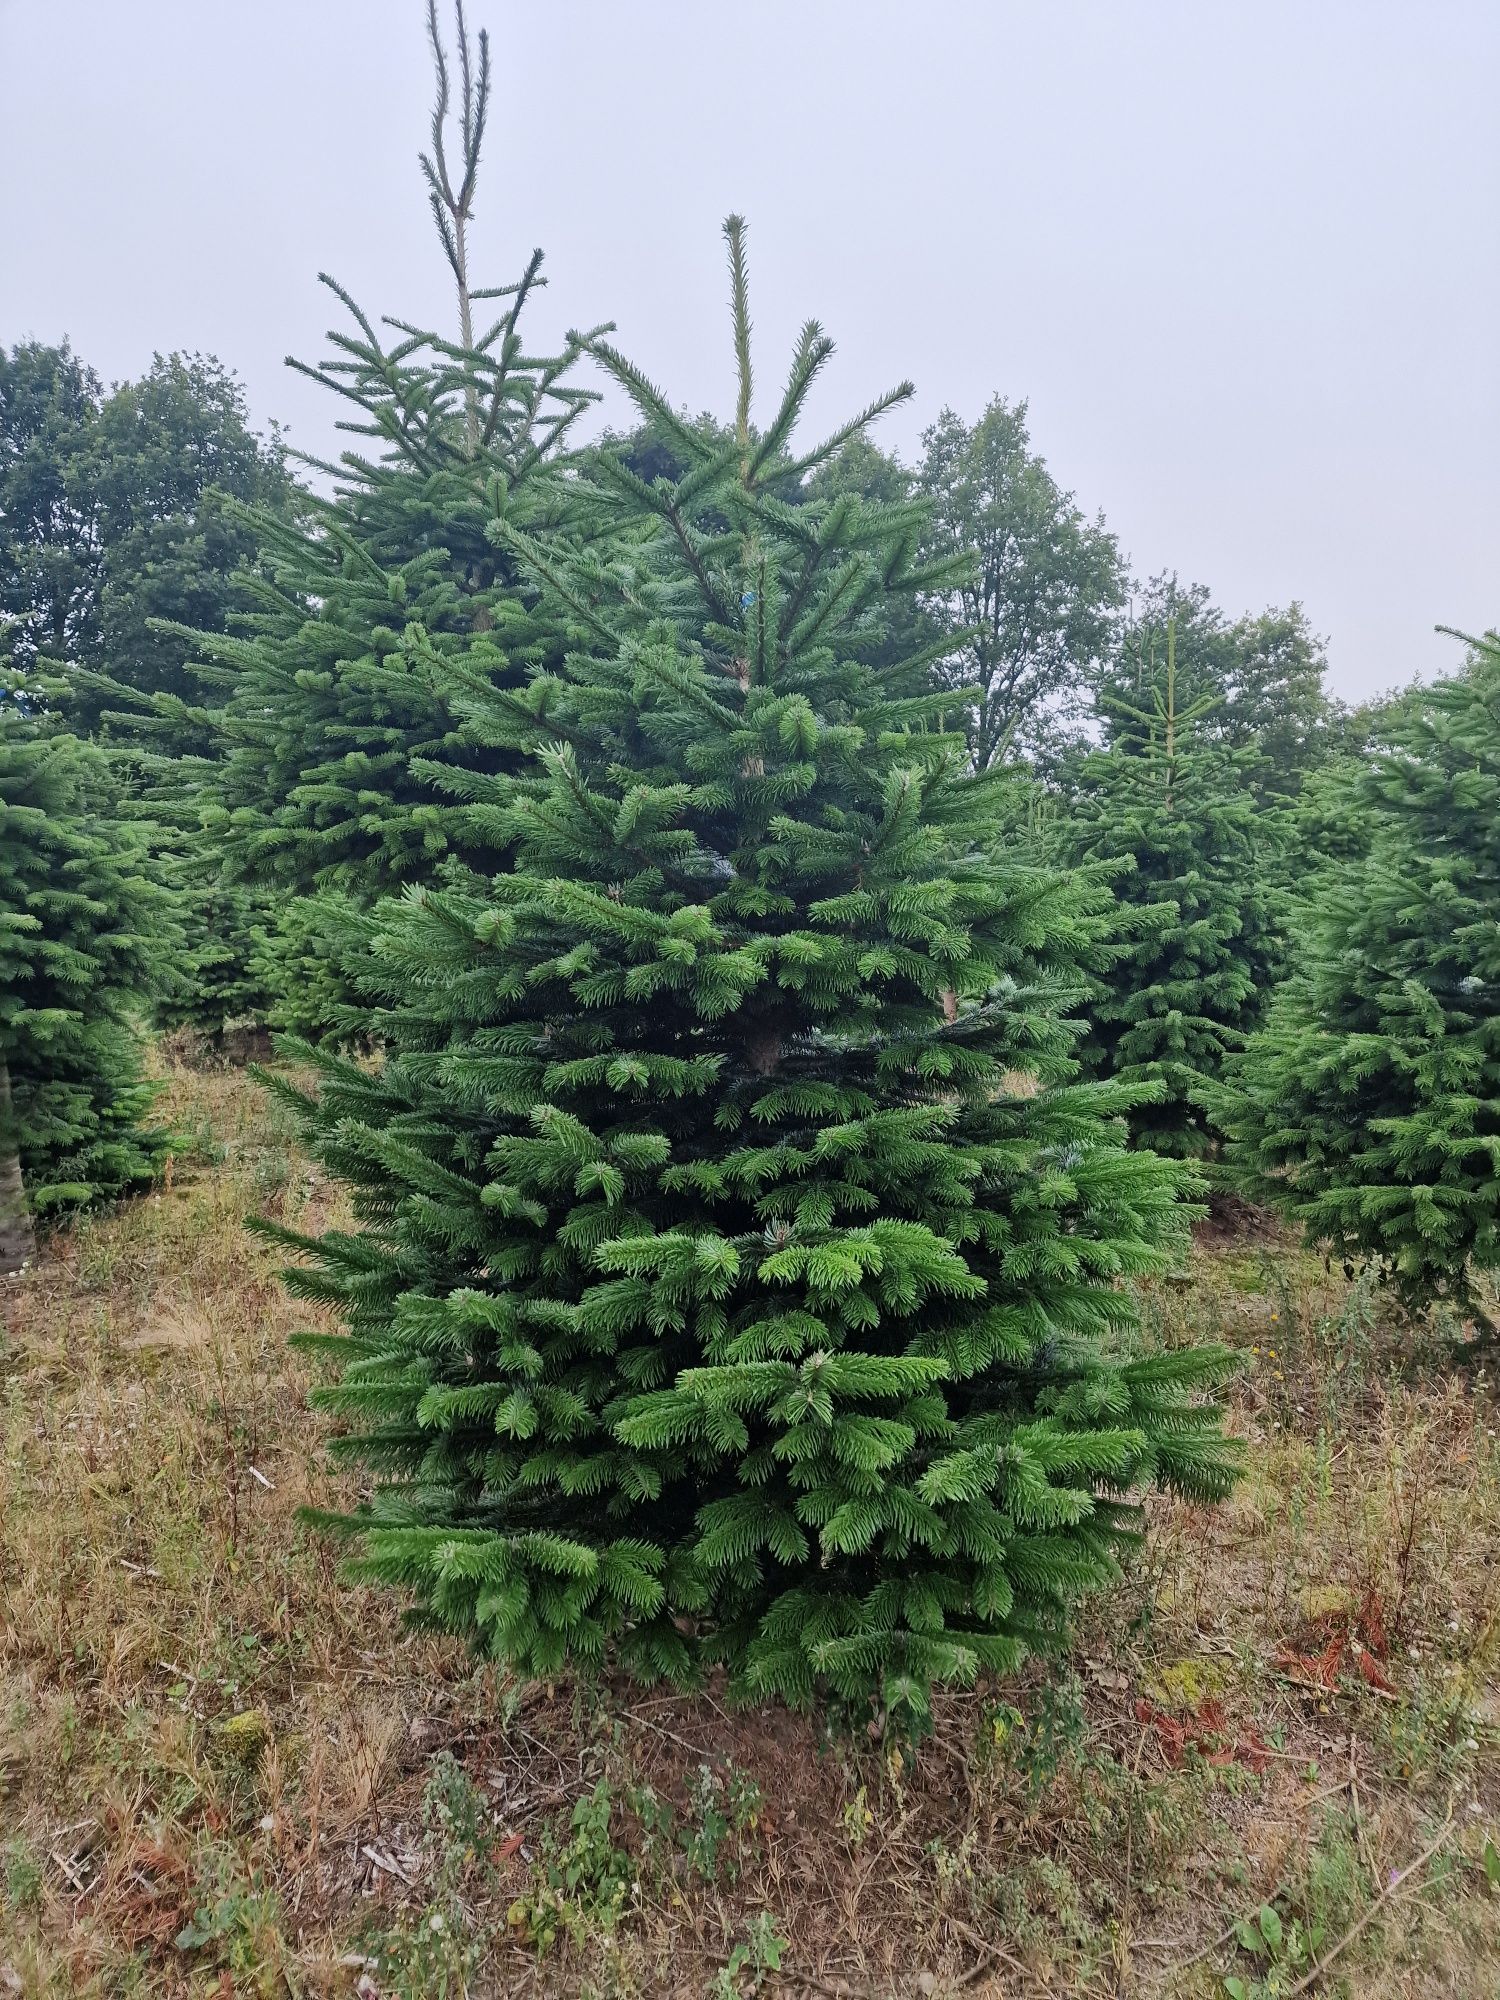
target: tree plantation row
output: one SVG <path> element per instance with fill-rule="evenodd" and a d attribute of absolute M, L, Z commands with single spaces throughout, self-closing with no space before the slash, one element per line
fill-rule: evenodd
<path fill-rule="evenodd" d="M 908 468 L 869 436 L 907 384 L 818 439 L 801 420 L 833 345 L 810 320 L 774 388 L 752 341 L 745 224 L 729 218 L 725 409 L 692 419 L 598 328 L 538 355 L 525 334 L 541 254 L 507 287 L 471 283 L 469 233 L 488 102 L 488 49 L 460 37 L 454 79 L 432 16 L 438 95 L 425 174 L 458 305 L 447 333 L 349 313 L 317 375 L 353 427 L 351 450 L 299 483 L 216 362 L 173 357 L 109 394 L 69 350 L 19 345 L 0 363 L 0 1258 L 24 1262 L 37 1224 L 151 1184 L 174 1142 L 152 1119 L 144 1041 L 155 1030 L 272 1024 L 288 1061 L 266 1079 L 294 1107 L 308 1152 L 354 1194 L 351 1230 L 286 1238 L 293 1292 L 338 1308 L 345 1332 L 317 1337 L 333 1443 L 364 1497 L 323 1524 L 348 1536 L 357 1570 L 530 1676 L 605 1664 L 688 1684 L 720 1665 L 738 1690 L 923 1725 L 934 1684 L 971 1681 L 1062 1643 L 1077 1594 L 1116 1574 L 1151 1484 L 1217 1499 L 1240 1467 L 1215 1394 L 1235 1365 L 1228 1349 L 1143 1342 L 1133 1286 L 1173 1267 L 1209 1199 L 1268 1205 L 1341 1260 L 1379 1269 L 1400 1308 L 1483 1340 L 1500 1210 L 1500 643 L 1456 637 L 1452 677 L 1351 714 L 1325 696 L 1320 649 L 1298 607 L 1234 621 L 1171 576 L 1134 586 L 1112 534 L 1083 515 L 1032 450 L 1024 405 L 997 398 L 973 427 L 945 411 Z M 587 440 L 600 380 L 631 423 Z"/>

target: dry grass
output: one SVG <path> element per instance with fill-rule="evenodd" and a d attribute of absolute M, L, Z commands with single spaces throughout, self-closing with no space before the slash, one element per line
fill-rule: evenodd
<path fill-rule="evenodd" d="M 1089 1612 L 1072 1672 L 944 1701 L 935 1737 L 916 1751 L 825 1740 L 812 1723 L 778 1712 L 729 1712 L 719 1699 L 512 1685 L 451 1649 L 404 1635 L 393 1604 L 340 1582 L 333 1553 L 296 1524 L 299 1505 L 332 1497 L 289 1332 L 309 1317 L 281 1294 L 271 1255 L 239 1226 L 255 1206 L 318 1227 L 337 1210 L 246 1078 L 172 1071 L 165 1108 L 192 1143 L 158 1195 L 73 1229 L 5 1299 L 0 1354 L 0 1994 L 742 1994 L 1210 1996 L 1236 1976 L 1251 1995 L 1291 1994 L 1314 1962 L 1294 1954 L 1315 1927 L 1321 1955 L 1369 1917 L 1314 1992 L 1474 1999 L 1500 1990 L 1500 1906 L 1483 1868 L 1486 1839 L 1500 1843 L 1500 1460 L 1491 1385 L 1403 1342 L 1374 1297 L 1275 1240 L 1217 1240 L 1151 1305 L 1160 1339 L 1224 1333 L 1250 1357 L 1235 1420 L 1255 1445 L 1244 1488 L 1216 1512 L 1158 1502 L 1140 1570 Z M 1271 1900 L 1281 1921 L 1281 1957 L 1248 1954 L 1228 1928 Z M 1392 1891 L 1391 1878 L 1440 1836 L 1434 1856 Z"/>

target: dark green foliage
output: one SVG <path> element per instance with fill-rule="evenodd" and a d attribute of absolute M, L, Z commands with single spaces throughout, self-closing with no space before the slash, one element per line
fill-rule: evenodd
<path fill-rule="evenodd" d="M 1118 610 L 1124 602 L 1124 569 L 1117 543 L 1100 518 L 1089 521 L 1030 446 L 1026 405 L 995 397 L 973 427 L 947 409 L 926 433 L 918 487 L 932 504 L 927 552 L 967 559 L 932 604 L 951 641 L 951 680 L 971 690 L 967 717 L 975 763 L 986 769 L 1014 745 L 1030 748 L 1052 743 L 1113 643 Z"/>
<path fill-rule="evenodd" d="M 306 896 L 270 893 L 268 915 L 255 933 L 250 962 L 252 978 L 270 995 L 263 1017 L 272 1028 L 348 1046 L 365 1043 L 365 1009 L 352 999 L 342 964 L 350 936 L 356 933 L 358 904 L 341 891 L 331 889 Z"/>
<path fill-rule="evenodd" d="M 1306 923 L 1300 975 L 1288 984 L 1214 1107 L 1229 1137 L 1228 1164 L 1255 1198 L 1272 1203 L 1348 1261 L 1377 1264 L 1414 1310 L 1443 1295 L 1472 1306 L 1474 1273 L 1500 1263 L 1500 664 L 1500 639 L 1477 642 L 1467 672 L 1408 697 L 1389 712 L 1387 738 L 1352 781 L 1347 817 L 1369 836 L 1369 851 L 1326 873 Z"/>
<path fill-rule="evenodd" d="M 157 872 L 175 891 L 180 961 L 160 1018 L 212 1029 L 264 1007 L 265 994 L 249 968 L 252 932 L 264 916 L 252 891 L 223 882 L 218 848 L 201 840 L 199 802 L 218 788 L 217 738 L 188 661 L 193 647 L 183 627 L 223 633 L 234 618 L 243 571 L 257 559 L 260 536 L 245 509 L 292 510 L 294 492 L 275 440 L 268 446 L 250 430 L 239 383 L 212 358 L 159 355 L 146 377 L 106 392 L 68 351 L 29 345 L 0 356 L 0 609 L 8 613 L 17 663 L 64 677 L 70 726 L 110 745 L 120 811 L 148 828 Z"/>
<path fill-rule="evenodd" d="M 257 537 L 241 508 L 290 506 L 291 489 L 276 441 L 266 444 L 249 429 L 242 388 L 219 363 L 205 356 L 157 356 L 148 375 L 107 392 L 69 350 L 31 343 L 0 354 L 0 602 L 15 666 L 28 671 L 45 660 L 69 679 L 69 721 L 82 734 L 97 735 L 108 708 L 163 692 L 191 702 L 198 690 L 186 666 L 187 643 L 152 621 L 165 620 L 206 630 L 224 630 L 235 602 L 236 574 L 256 557 Z M 200 727 L 170 745 L 201 748 L 206 740 Z"/>
<path fill-rule="evenodd" d="M 350 1426 L 336 1448 L 375 1482 L 354 1520 L 361 1572 L 405 1590 L 424 1618 L 535 1674 L 615 1657 L 638 1676 L 687 1680 L 721 1658 L 743 1692 L 876 1703 L 920 1720 L 932 1684 L 1012 1668 L 1028 1647 L 1057 1644 L 1075 1593 L 1106 1578 L 1138 1527 L 1130 1490 L 1155 1478 L 1208 1497 L 1226 1489 L 1235 1461 L 1205 1392 L 1225 1373 L 1222 1351 L 1133 1352 L 1130 1281 L 1167 1263 L 1180 1237 L 1182 1170 L 1122 1144 L 1127 1088 L 1077 1077 L 1068 1018 L 1090 925 L 1066 879 L 995 855 L 1010 779 L 971 775 L 953 693 L 925 693 L 922 666 L 884 661 L 890 611 L 945 582 L 915 558 L 922 521 L 909 506 L 776 499 L 879 413 L 880 403 L 816 452 L 798 455 L 793 427 L 831 345 L 809 325 L 776 414 L 754 429 L 742 228 L 729 224 L 739 396 L 728 449 L 691 427 L 610 347 L 593 354 L 683 455 L 683 477 L 646 484 L 606 453 L 576 486 L 569 535 L 542 542 L 506 518 L 491 528 L 579 637 L 553 669 L 473 697 L 473 716 L 526 737 L 527 764 L 486 793 L 514 872 L 386 902 L 349 942 L 384 1058 L 377 1070 L 318 1054 L 318 1096 L 300 1101 L 308 1144 L 352 1188 L 358 1229 L 303 1243 L 294 1289 L 341 1307 L 349 1337 L 320 1342 L 338 1373 L 319 1399 Z"/>
<path fill-rule="evenodd" d="M 167 692 L 192 704 L 201 692 L 188 665 L 190 647 L 180 630 L 223 631 L 240 605 L 239 574 L 258 560 L 260 538 L 249 509 L 289 514 L 298 502 L 277 438 L 265 443 L 250 429 L 242 386 L 211 356 L 156 356 L 146 377 L 117 387 L 102 403 L 97 430 L 97 492 L 107 526 L 96 658 L 92 661 L 119 687 L 150 695 Z M 74 701 L 73 718 L 80 729 L 94 733 L 110 705 L 108 691 L 84 692 Z M 175 746 L 181 739 L 166 731 L 156 747 Z M 188 740 L 206 749 L 208 740 L 200 727 Z"/>
<path fill-rule="evenodd" d="M 92 447 L 102 390 L 98 377 L 69 350 L 27 341 L 0 355 L 0 615 L 14 668 L 29 671 L 41 655 L 65 660 L 96 636 L 101 559 L 94 504 Z"/>
<path fill-rule="evenodd" d="M 119 1193 L 149 1179 L 163 1139 L 140 1129 L 151 1095 L 140 1070 L 139 1017 L 173 948 L 165 900 L 151 883 L 152 859 L 134 828 L 119 821 L 107 759 L 37 709 L 41 691 L 36 676 L 0 676 L 0 1072 L 8 1072 L 11 1128 L 0 1134 L 0 1158 L 18 1153 L 31 1209 L 43 1212 Z"/>
<path fill-rule="evenodd" d="M 1266 880 L 1271 838 L 1250 794 L 1242 755 L 1204 738 L 1207 699 L 1179 706 L 1175 670 L 1175 631 L 1168 627 L 1165 667 L 1146 704 L 1117 707 L 1114 746 L 1082 761 L 1067 840 L 1075 863 L 1113 865 L 1125 925 L 1121 949 L 1090 1003 L 1086 1060 L 1101 1073 L 1154 1093 L 1131 1112 L 1134 1140 L 1173 1155 L 1199 1155 L 1209 1146 L 1208 1120 L 1195 1098 L 1201 1084 L 1216 1077 L 1263 1011 L 1283 956 L 1276 905 Z"/>
<path fill-rule="evenodd" d="M 331 356 L 315 368 L 292 362 L 350 406 L 343 428 L 361 442 L 333 464 L 314 464 L 328 483 L 294 518 L 257 517 L 265 557 L 250 616 L 234 634 L 199 637 L 199 676 L 218 728 L 221 763 L 198 794 L 203 837 L 260 901 L 251 979 L 270 989 L 270 1018 L 315 1033 L 344 1033 L 347 991 L 321 915 L 325 901 L 301 908 L 302 899 L 341 894 L 358 907 L 411 879 L 430 881 L 445 866 L 495 865 L 493 823 L 481 808 L 489 783 L 521 754 L 508 719 L 491 712 L 485 733 L 466 713 L 476 690 L 519 686 L 559 642 L 516 555 L 490 532 L 498 515 L 542 532 L 557 504 L 540 477 L 592 395 L 565 382 L 580 336 L 551 357 L 528 354 L 521 331 L 525 307 L 544 280 L 537 251 L 515 285 L 476 289 L 469 273 L 469 239 L 490 91 L 487 38 L 472 48 L 460 18 L 456 77 L 440 39 L 434 7 L 428 13 L 437 83 L 431 146 L 421 165 L 458 300 L 455 335 L 369 318 L 336 282 L 324 279 L 351 316 L 350 331 L 330 333 Z"/>
<path fill-rule="evenodd" d="M 1133 733 L 1132 709 L 1151 708 L 1151 691 L 1164 670 L 1169 626 L 1174 636 L 1177 700 L 1183 709 L 1202 702 L 1201 737 L 1239 753 L 1242 778 L 1262 806 L 1278 807 L 1298 798 L 1306 777 L 1330 759 L 1358 749 L 1360 721 L 1325 692 L 1325 642 L 1314 633 L 1300 604 L 1229 620 L 1202 585 L 1182 586 L 1173 574 L 1151 578 L 1132 599 L 1130 619 L 1117 652 L 1097 682 L 1095 701 L 1108 743 Z"/>

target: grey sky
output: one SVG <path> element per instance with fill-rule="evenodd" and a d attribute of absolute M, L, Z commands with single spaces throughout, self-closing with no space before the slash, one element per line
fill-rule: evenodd
<path fill-rule="evenodd" d="M 993 391 L 1030 398 L 1034 441 L 1088 511 L 1102 507 L 1141 575 L 1172 566 L 1234 612 L 1300 597 L 1330 641 L 1335 688 L 1354 696 L 1453 662 L 1435 622 L 1478 628 L 1500 619 L 1500 308 L 1499 7 L 1494 0 L 1020 0 L 741 0 L 578 0 L 547 6 L 468 0 L 495 40 L 498 84 L 476 230 L 480 276 L 504 282 L 539 243 L 552 280 L 535 331 L 614 317 L 623 348 L 681 403 L 727 410 L 730 378 L 719 220 L 733 207 L 749 215 L 760 382 L 779 384 L 797 325 L 815 314 L 840 343 L 819 410 L 830 422 L 906 374 L 919 396 L 882 434 L 908 454 L 944 402 L 973 418 Z M 331 400 L 280 366 L 286 351 L 315 359 L 337 309 L 314 275 L 329 268 L 369 309 L 448 324 L 450 299 L 414 164 L 430 104 L 420 0 L 0 0 L 0 342 L 64 335 L 108 378 L 140 372 L 156 348 L 212 350 L 242 374 L 257 418 L 282 417 L 303 449 L 330 448 Z"/>

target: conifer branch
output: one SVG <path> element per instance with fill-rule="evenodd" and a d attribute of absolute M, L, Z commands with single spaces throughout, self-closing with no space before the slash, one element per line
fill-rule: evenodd
<path fill-rule="evenodd" d="M 644 417 L 655 425 L 692 460 L 705 464 L 718 456 L 713 443 L 682 419 L 644 374 L 608 343 L 590 336 L 569 332 L 569 341 L 588 354 L 618 382 Z"/>
<path fill-rule="evenodd" d="M 566 579 L 559 567 L 550 560 L 542 546 L 507 521 L 494 522 L 493 533 L 531 569 L 546 581 L 580 618 L 614 650 L 623 644 L 622 636 L 613 629 Z"/>
<path fill-rule="evenodd" d="M 861 434 L 886 413 L 911 398 L 915 393 L 915 384 L 908 379 L 876 399 L 856 416 L 833 433 L 811 452 L 784 468 L 788 480 L 799 480 L 823 464 L 853 439 Z"/>
<path fill-rule="evenodd" d="M 746 225 L 743 216 L 732 214 L 724 221 L 723 232 L 728 248 L 731 280 L 732 310 L 737 381 L 735 435 L 742 457 L 742 478 L 749 484 L 750 417 L 753 386 L 750 321 L 748 297 L 748 271 L 745 247 Z"/>
<path fill-rule="evenodd" d="M 436 92 L 431 124 L 431 151 L 419 155 L 434 218 L 457 287 L 461 346 L 466 356 L 473 357 L 472 294 L 469 282 L 467 228 L 473 213 L 473 200 L 488 109 L 490 82 L 488 32 L 480 29 L 478 74 L 474 73 L 463 0 L 454 0 L 460 75 L 459 136 L 464 167 L 455 190 L 447 154 L 447 123 L 450 104 L 450 79 L 435 0 L 428 0 L 427 26 L 436 80 Z M 465 386 L 465 432 L 470 457 L 477 454 L 482 439 L 477 385 L 471 380 Z"/>
<path fill-rule="evenodd" d="M 835 343 L 823 333 L 818 322 L 813 319 L 804 326 L 795 352 L 786 390 L 776 416 L 762 437 L 750 461 L 748 479 L 753 480 L 756 473 L 779 453 L 794 429 L 811 386 L 835 350 Z"/>

